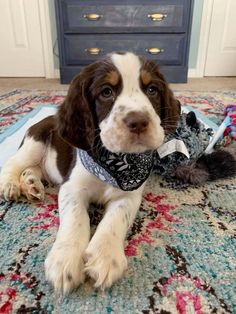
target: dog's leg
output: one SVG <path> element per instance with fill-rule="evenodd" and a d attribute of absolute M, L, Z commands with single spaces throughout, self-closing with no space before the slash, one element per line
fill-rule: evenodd
<path fill-rule="evenodd" d="M 42 171 L 40 166 L 33 166 L 35 167 L 30 167 L 24 170 L 21 175 L 20 178 L 20 188 L 21 194 L 25 195 L 28 200 L 30 201 L 36 199 L 40 200 L 44 200 L 45 193 L 44 189 L 44 185 L 43 185 L 41 180 L 43 177 Z"/>
<path fill-rule="evenodd" d="M 23 171 L 29 167 L 39 165 L 42 159 L 45 152 L 46 148 L 45 144 L 39 141 L 35 141 L 32 137 L 26 137 L 23 144 L 19 149 L 15 155 L 9 159 L 3 167 L 1 171 L 0 178 L 0 194 L 6 201 L 13 200 L 17 200 L 21 194 L 20 185 L 20 177 Z"/>
<path fill-rule="evenodd" d="M 79 184 L 78 180 L 69 179 L 71 180 L 67 182 L 61 187 L 59 194 L 59 205 L 60 225 L 55 242 L 45 261 L 45 265 L 46 277 L 52 284 L 57 291 L 63 291 L 63 293 L 67 293 L 84 281 L 84 263 L 82 257 L 85 250 L 88 244 L 90 236 L 90 228 L 89 217 L 87 212 L 88 204 L 88 190 Z"/>
<path fill-rule="evenodd" d="M 127 267 L 127 260 L 124 253 L 124 243 L 127 231 L 132 224 L 141 203 L 141 192 L 137 192 L 138 190 L 134 192 L 126 193 L 126 196 L 115 201 L 110 201 L 107 206 L 107 210 L 105 215 L 98 227 L 86 250 L 85 256 L 84 258 L 86 262 L 85 266 L 85 270 L 88 275 L 95 280 L 95 287 L 100 287 L 103 289 L 111 286 L 114 282 L 120 278 Z"/>

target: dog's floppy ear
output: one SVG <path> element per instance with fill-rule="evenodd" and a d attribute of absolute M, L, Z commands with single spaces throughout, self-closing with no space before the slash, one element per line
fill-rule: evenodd
<path fill-rule="evenodd" d="M 180 117 L 181 109 L 181 105 L 179 101 L 174 97 L 173 93 L 169 87 L 163 75 L 159 72 L 160 84 L 161 107 L 161 119 L 162 123 L 161 123 L 164 129 L 166 134 L 168 134 L 175 131 L 178 122 Z"/>
<path fill-rule="evenodd" d="M 93 65 L 91 65 L 86 67 L 81 71 L 79 75 L 74 78 L 70 85 L 68 93 L 65 100 L 62 104 L 57 114 L 57 128 L 60 136 L 66 141 L 72 145 L 78 148 L 85 150 L 90 150 L 93 146 L 95 138 L 95 127 L 94 123 L 93 114 L 91 110 L 91 104 L 89 104 L 89 85 L 90 85 L 93 73 Z"/>

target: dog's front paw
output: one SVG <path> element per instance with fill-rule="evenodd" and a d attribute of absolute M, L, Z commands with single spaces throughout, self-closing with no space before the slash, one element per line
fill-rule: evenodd
<path fill-rule="evenodd" d="M 84 256 L 85 266 L 85 271 L 95 282 L 95 287 L 99 287 L 103 289 L 110 287 L 114 282 L 121 278 L 123 274 L 127 267 L 127 260 L 125 256 L 124 251 L 123 245 L 115 241 L 109 240 L 108 236 L 103 237 L 98 240 L 97 238 L 95 241 L 92 240 L 89 245 L 85 252 Z"/>
<path fill-rule="evenodd" d="M 82 253 L 78 245 L 69 243 L 59 243 L 55 242 L 45 261 L 45 271 L 47 280 L 52 283 L 55 290 L 59 292 L 67 293 L 78 286 L 83 282 L 85 277 L 84 272 L 84 264 L 82 258 Z"/>
<path fill-rule="evenodd" d="M 19 181 L 15 178 L 14 177 L 10 178 L 5 177 L 1 177 L 0 180 L 0 196 L 3 197 L 6 201 L 10 201 L 13 200 L 17 201 L 20 196 L 20 188 Z"/>
<path fill-rule="evenodd" d="M 24 194 L 29 201 L 35 200 L 36 199 L 40 200 L 44 200 L 45 194 L 44 187 L 39 177 L 35 174 L 29 169 L 27 169 L 21 174 L 20 179 L 20 187 L 22 194 Z"/>

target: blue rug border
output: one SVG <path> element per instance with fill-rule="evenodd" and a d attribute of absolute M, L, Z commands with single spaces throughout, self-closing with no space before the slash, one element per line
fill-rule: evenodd
<path fill-rule="evenodd" d="M 40 105 L 14 123 L 1 134 L 0 135 L 0 143 L 2 143 L 5 139 L 13 134 L 26 123 L 29 119 L 34 117 L 41 109 L 47 107 L 51 108 L 55 108 L 55 106 L 53 105 L 47 105 L 43 104 L 45 105 Z"/>

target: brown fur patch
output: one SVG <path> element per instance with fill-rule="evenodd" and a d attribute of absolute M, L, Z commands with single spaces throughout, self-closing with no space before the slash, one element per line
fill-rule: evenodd
<path fill-rule="evenodd" d="M 30 127 L 27 135 L 34 138 L 34 140 L 42 142 L 46 145 L 49 143 L 56 150 L 57 154 L 57 165 L 58 169 L 64 180 L 67 180 L 71 172 L 71 171 L 75 164 L 76 159 L 75 152 L 74 148 L 60 137 L 56 129 L 56 121 L 55 116 L 49 116 Z"/>
<path fill-rule="evenodd" d="M 83 68 L 81 72 L 74 78 L 71 84 L 66 98 L 63 104 L 61 105 L 57 115 L 57 127 L 59 134 L 65 141 L 74 146 L 88 151 L 91 155 L 96 150 L 99 130 L 99 123 L 108 115 L 112 108 L 115 99 L 122 89 L 122 85 L 121 76 L 109 57 L 102 60 L 99 60 Z M 101 93 L 105 85 L 110 84 L 114 92 L 113 97 L 107 98 L 101 96 Z"/>
<path fill-rule="evenodd" d="M 119 82 L 119 75 L 117 71 L 113 70 L 114 71 L 109 71 L 111 72 L 107 73 L 106 79 L 112 86 L 116 86 Z"/>
<path fill-rule="evenodd" d="M 145 70 L 141 70 L 141 74 L 140 74 L 142 82 L 144 85 L 148 85 L 152 80 L 152 78 L 151 73 Z"/>

